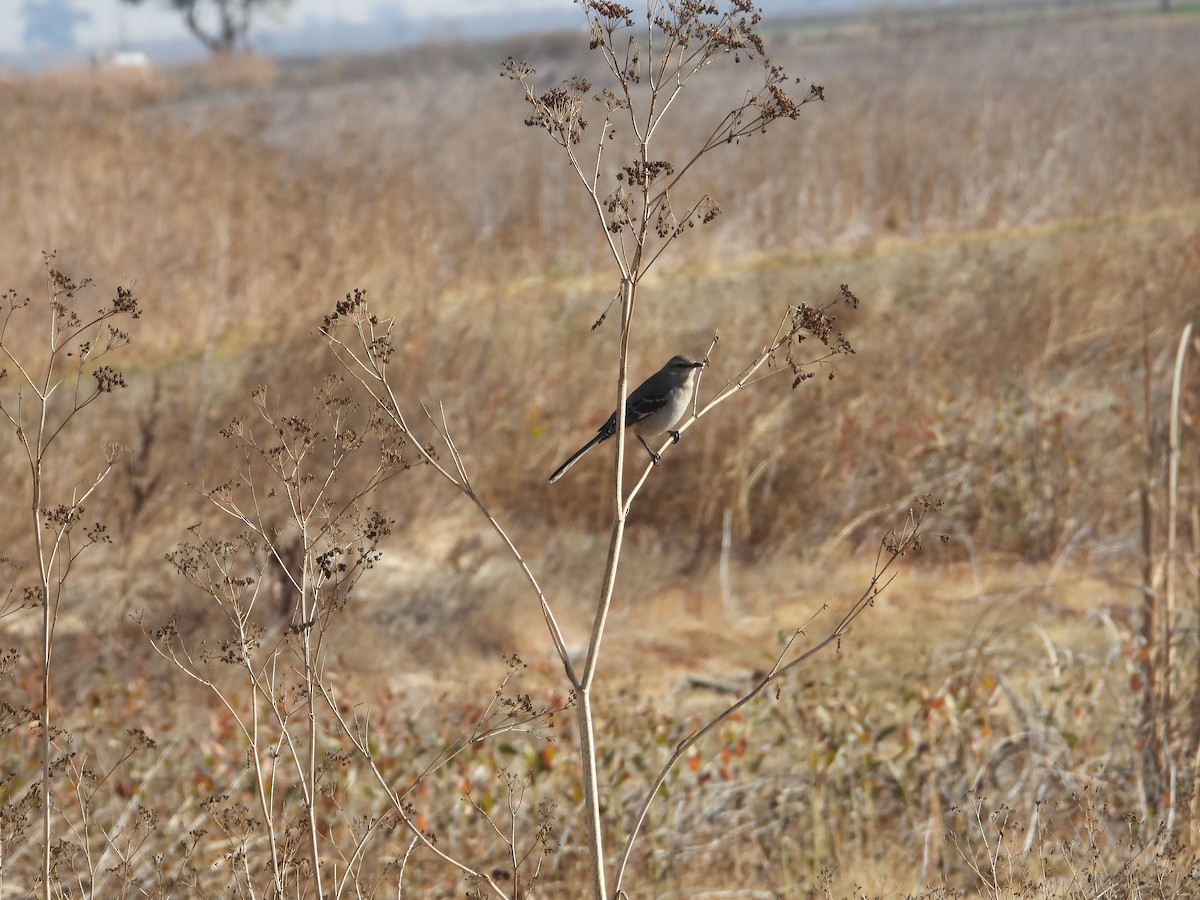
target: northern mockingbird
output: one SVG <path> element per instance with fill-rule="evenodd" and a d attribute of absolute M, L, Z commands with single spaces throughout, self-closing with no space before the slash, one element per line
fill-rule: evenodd
<path fill-rule="evenodd" d="M 679 432 L 671 430 L 683 417 L 692 399 L 698 371 L 706 363 L 695 361 L 685 356 L 678 355 L 671 358 L 662 369 L 647 379 L 627 396 L 625 411 L 625 426 L 633 430 L 655 463 L 659 461 L 660 455 L 650 448 L 645 439 L 668 433 L 676 443 L 679 439 Z M 594 437 L 564 462 L 549 478 L 550 483 L 556 482 L 585 454 L 595 446 L 613 436 L 616 431 L 617 415 L 615 411 Z"/>

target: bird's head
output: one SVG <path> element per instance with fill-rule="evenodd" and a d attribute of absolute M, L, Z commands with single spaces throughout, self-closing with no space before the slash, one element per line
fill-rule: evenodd
<path fill-rule="evenodd" d="M 681 355 L 676 355 L 667 363 L 667 370 L 685 370 L 696 369 L 704 367 L 706 363 L 702 361 L 696 361 L 688 357 Z"/>

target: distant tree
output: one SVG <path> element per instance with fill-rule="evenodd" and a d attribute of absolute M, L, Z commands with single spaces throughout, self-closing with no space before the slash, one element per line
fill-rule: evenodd
<path fill-rule="evenodd" d="M 91 15 L 85 11 L 73 8 L 69 0 L 25 0 L 22 11 L 24 21 L 23 34 L 24 41 L 28 49 L 70 49 L 75 47 L 74 29 L 78 24 L 91 21 Z"/>
<path fill-rule="evenodd" d="M 282 8 L 290 4 L 291 0 L 156 0 L 162 4 L 181 13 L 188 29 L 212 54 L 227 54 L 249 48 L 248 40 L 253 18 L 259 11 L 273 7 Z M 147 0 L 122 0 L 131 5 L 141 5 Z"/>

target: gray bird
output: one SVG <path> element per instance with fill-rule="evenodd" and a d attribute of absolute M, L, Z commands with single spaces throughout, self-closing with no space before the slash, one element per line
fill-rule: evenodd
<path fill-rule="evenodd" d="M 692 400 L 698 371 L 706 364 L 678 354 L 669 360 L 663 368 L 648 378 L 627 396 L 625 412 L 625 428 L 632 428 L 656 465 L 661 456 L 649 447 L 645 439 L 669 433 L 675 443 L 679 440 L 679 432 L 671 430 L 684 416 Z M 594 437 L 565 461 L 549 478 L 550 483 L 556 482 L 588 451 L 615 434 L 617 417 L 615 410 Z"/>

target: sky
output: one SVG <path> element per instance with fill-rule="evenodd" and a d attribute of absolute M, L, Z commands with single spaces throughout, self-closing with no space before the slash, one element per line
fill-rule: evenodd
<path fill-rule="evenodd" d="M 295 0 L 281 11 L 265 12 L 258 17 L 253 33 L 261 36 L 265 45 L 279 35 L 330 28 L 332 24 L 359 26 L 368 34 L 373 27 L 386 33 L 427 34 L 454 28 L 447 20 L 458 19 L 465 23 L 480 20 L 503 22 L 506 18 L 532 23 L 524 27 L 535 28 L 541 14 L 563 18 L 575 10 L 572 0 Z M 144 49 L 147 44 L 174 40 L 194 42 L 199 53 L 203 49 L 186 31 L 180 15 L 169 10 L 167 0 L 144 0 L 139 7 L 117 0 L 60 0 L 78 15 L 73 35 L 79 52 L 85 54 L 121 49 Z M 0 53 L 9 56 L 25 54 L 24 31 L 26 3 L 43 3 L 47 0 L 0 0 Z"/>

